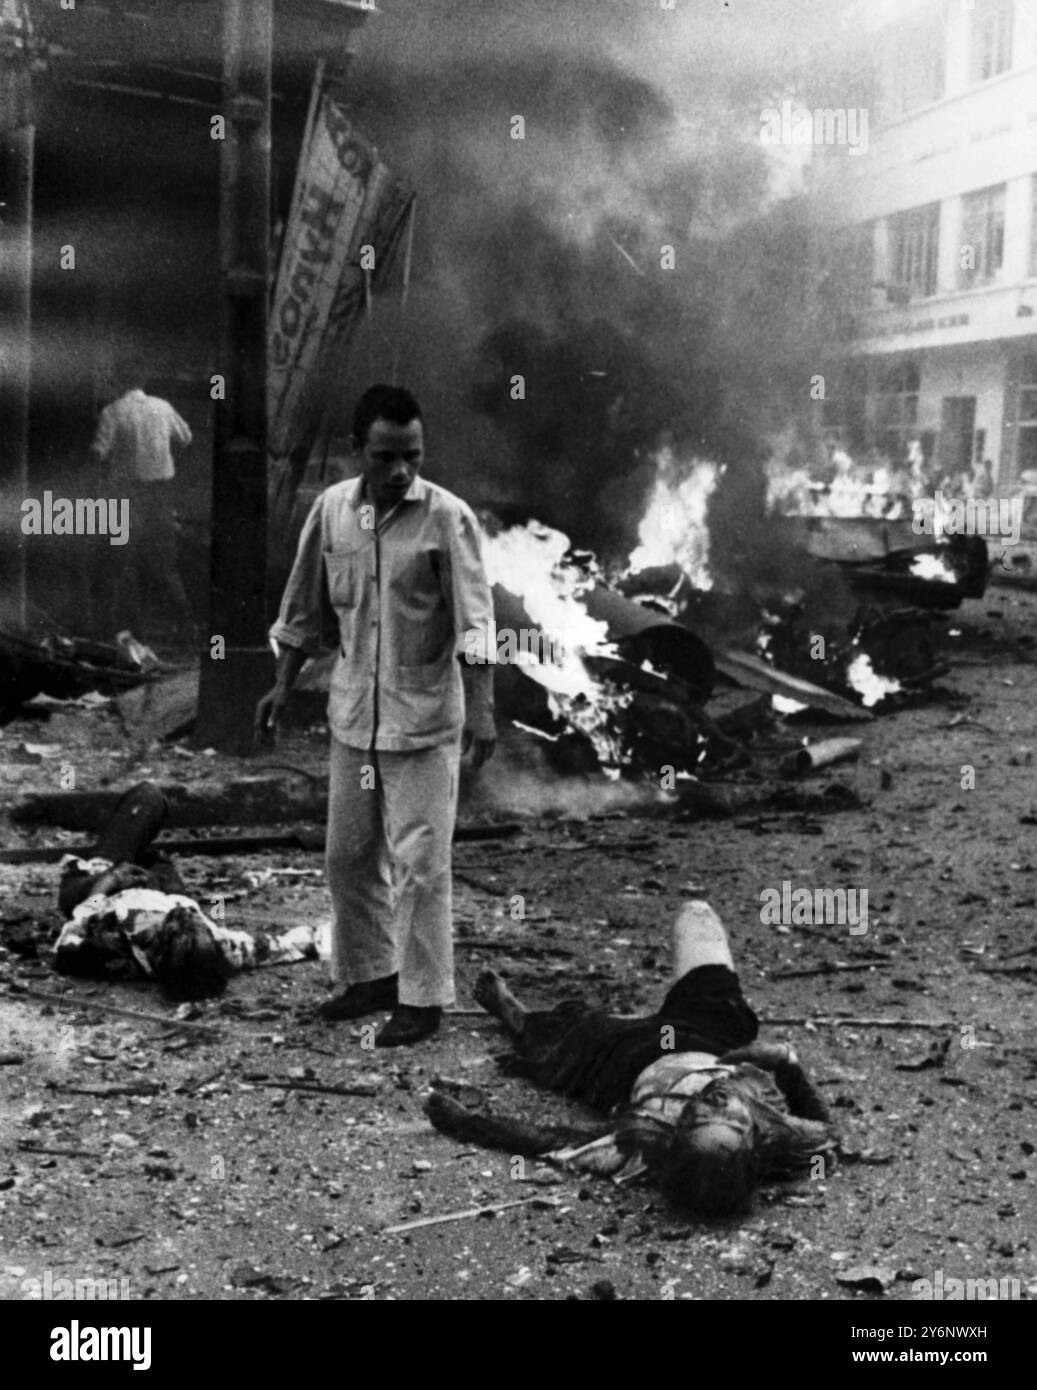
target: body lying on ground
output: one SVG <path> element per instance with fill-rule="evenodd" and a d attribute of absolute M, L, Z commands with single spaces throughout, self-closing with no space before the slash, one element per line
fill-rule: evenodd
<path fill-rule="evenodd" d="M 476 984 L 476 1000 L 504 1024 L 517 1047 L 508 1069 L 611 1114 L 594 1129 L 536 1125 L 461 1101 L 444 1089 L 434 1091 L 425 1108 L 435 1128 L 458 1139 L 625 1181 L 645 1174 L 661 1183 L 676 1202 L 718 1216 L 746 1209 L 758 1180 L 806 1177 L 819 1156 L 827 1173 L 834 1161 L 836 1135 L 826 1105 L 788 1044 L 757 1042 L 758 1021 L 743 996 L 725 941 L 690 954 L 691 968 L 673 985 L 657 1013 L 639 1018 L 619 1018 L 571 1001 L 542 1012 L 526 1011 L 493 971 L 485 972 Z"/>
<path fill-rule="evenodd" d="M 99 839 L 96 855 L 87 861 L 68 854 L 62 862 L 58 905 L 68 918 L 55 945 L 54 968 L 63 974 L 102 978 L 139 977 L 155 980 L 171 998 L 186 1000 L 215 996 L 223 991 L 230 976 L 241 970 L 314 958 L 317 954 L 316 933 L 312 927 L 296 927 L 277 935 L 231 930 L 211 920 L 188 893 L 173 861 L 147 849 L 167 816 L 164 798 L 152 784 L 143 783 L 123 796 Z"/>

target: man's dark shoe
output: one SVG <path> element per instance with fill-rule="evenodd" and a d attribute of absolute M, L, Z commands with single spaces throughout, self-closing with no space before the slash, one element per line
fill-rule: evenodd
<path fill-rule="evenodd" d="M 416 1043 L 436 1033 L 440 1025 L 443 1008 L 398 1005 L 388 1021 L 375 1037 L 375 1047 L 389 1047 Z"/>
<path fill-rule="evenodd" d="M 326 1021 L 343 1021 L 358 1018 L 381 1010 L 395 1008 L 398 1001 L 398 975 L 394 975 L 380 979 L 354 984 L 317 1007 L 317 1014 Z"/>

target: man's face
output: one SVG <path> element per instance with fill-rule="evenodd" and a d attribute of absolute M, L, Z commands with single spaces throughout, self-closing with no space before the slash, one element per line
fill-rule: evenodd
<path fill-rule="evenodd" d="M 416 419 L 404 425 L 395 424 L 379 417 L 372 423 L 365 442 L 359 452 L 361 467 L 370 494 L 377 506 L 386 509 L 396 505 L 402 499 L 420 470 L 424 459 L 423 423 Z"/>

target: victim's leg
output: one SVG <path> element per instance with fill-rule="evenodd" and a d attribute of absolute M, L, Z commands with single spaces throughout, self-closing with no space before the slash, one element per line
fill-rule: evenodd
<path fill-rule="evenodd" d="M 734 966 L 726 931 L 712 908 L 702 899 L 686 903 L 679 915 L 672 932 L 673 978 L 676 982 L 692 970 L 708 965 L 721 965 L 733 970 Z"/>
<path fill-rule="evenodd" d="M 527 1012 L 497 973 L 491 970 L 484 970 L 478 978 L 473 991 L 474 998 L 484 1009 L 499 1020 L 514 1037 L 519 1037 L 525 1024 Z"/>

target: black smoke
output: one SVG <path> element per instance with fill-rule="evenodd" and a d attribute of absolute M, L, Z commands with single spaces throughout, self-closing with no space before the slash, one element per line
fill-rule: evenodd
<path fill-rule="evenodd" d="M 765 433 L 780 426 L 808 380 L 814 336 L 808 280 L 809 211 L 803 200 L 773 201 L 769 160 L 759 141 L 759 102 L 743 73 L 732 72 L 728 88 L 712 73 L 701 84 L 701 102 L 680 108 L 653 82 L 612 56 L 539 47 L 509 56 L 439 57 L 426 69 L 367 61 L 357 68 L 356 113 L 359 124 L 375 131 L 384 158 L 418 189 L 414 276 L 405 318 L 391 302 L 378 305 L 373 332 L 359 340 L 343 395 L 342 424 L 350 398 L 370 374 L 397 373 L 423 397 L 431 433 L 430 473 L 478 504 L 523 507 L 612 559 L 632 548 L 660 449 L 668 443 L 681 458 L 706 457 L 728 466 L 715 506 L 723 554 L 756 553 L 746 518 L 762 518 Z M 512 117 L 525 118 L 524 140 L 512 139 Z M 665 247 L 672 247 L 673 268 L 664 267 Z M 689 79 L 702 65 L 689 56 Z"/>

